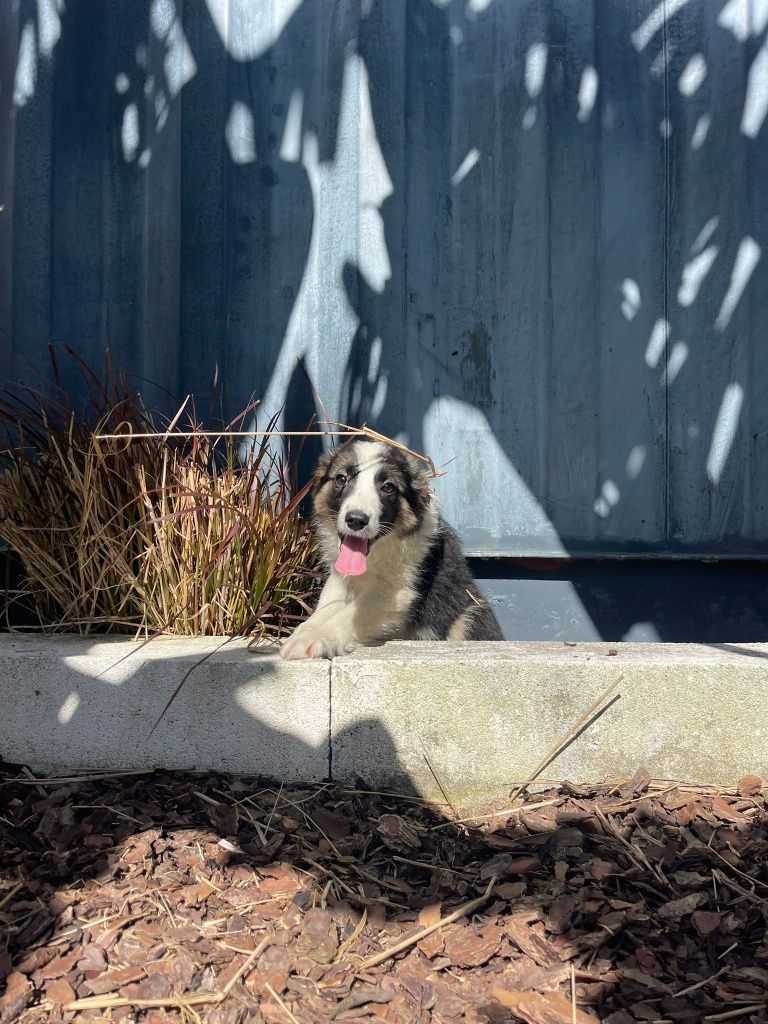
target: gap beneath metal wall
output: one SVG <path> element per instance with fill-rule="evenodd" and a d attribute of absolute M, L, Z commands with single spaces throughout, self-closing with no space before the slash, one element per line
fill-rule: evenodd
<path fill-rule="evenodd" d="M 508 640 L 618 641 L 717 642 L 768 642 L 768 563 L 752 561 L 699 562 L 687 560 L 604 560 L 487 559 L 471 558 L 470 566 L 484 595 L 490 601 Z"/>

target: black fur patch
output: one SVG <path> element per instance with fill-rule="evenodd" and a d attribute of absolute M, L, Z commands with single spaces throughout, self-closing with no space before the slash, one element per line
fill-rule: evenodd
<path fill-rule="evenodd" d="M 449 525 L 441 520 L 438 532 L 430 549 L 420 568 L 417 597 L 408 613 L 408 626 L 412 631 L 431 630 L 439 640 L 445 640 L 455 622 L 467 611 L 471 610 L 465 640 L 502 640 L 503 636 L 493 613 L 480 596 L 463 554 L 457 535 Z"/>

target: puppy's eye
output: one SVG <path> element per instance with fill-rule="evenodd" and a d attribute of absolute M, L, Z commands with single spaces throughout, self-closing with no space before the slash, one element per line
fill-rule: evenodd
<path fill-rule="evenodd" d="M 396 489 L 395 485 L 391 481 L 387 481 L 381 484 L 381 491 L 386 494 L 393 494 Z"/>
<path fill-rule="evenodd" d="M 346 484 L 347 480 L 347 476 L 343 474 L 337 474 L 334 478 L 334 482 L 338 487 L 342 487 Z"/>

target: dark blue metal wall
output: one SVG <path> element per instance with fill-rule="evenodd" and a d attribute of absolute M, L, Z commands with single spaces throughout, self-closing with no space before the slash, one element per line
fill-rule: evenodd
<path fill-rule="evenodd" d="M 6 373 L 28 381 L 45 372 L 47 343 L 67 343 L 97 365 L 105 344 L 140 379 L 147 399 L 170 410 L 190 391 L 205 411 L 216 369 L 229 414 L 259 394 L 265 414 L 285 405 L 284 425 L 302 428 L 320 397 L 331 417 L 373 425 L 450 464 L 436 488 L 471 552 L 480 555 L 667 555 L 764 557 L 768 552 L 768 124 L 768 2 L 762 0 L 157 0 L 7 0 L 0 5 L 0 334 Z"/>

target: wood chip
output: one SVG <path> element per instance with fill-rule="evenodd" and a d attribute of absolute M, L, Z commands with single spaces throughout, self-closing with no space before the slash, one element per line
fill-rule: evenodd
<path fill-rule="evenodd" d="M 522 991 L 508 991 L 495 987 L 492 991 L 493 997 L 514 1013 L 516 1017 L 528 1024 L 596 1024 L 597 1019 L 584 1011 L 575 1007 L 565 996 L 558 992 L 542 994 Z"/>

